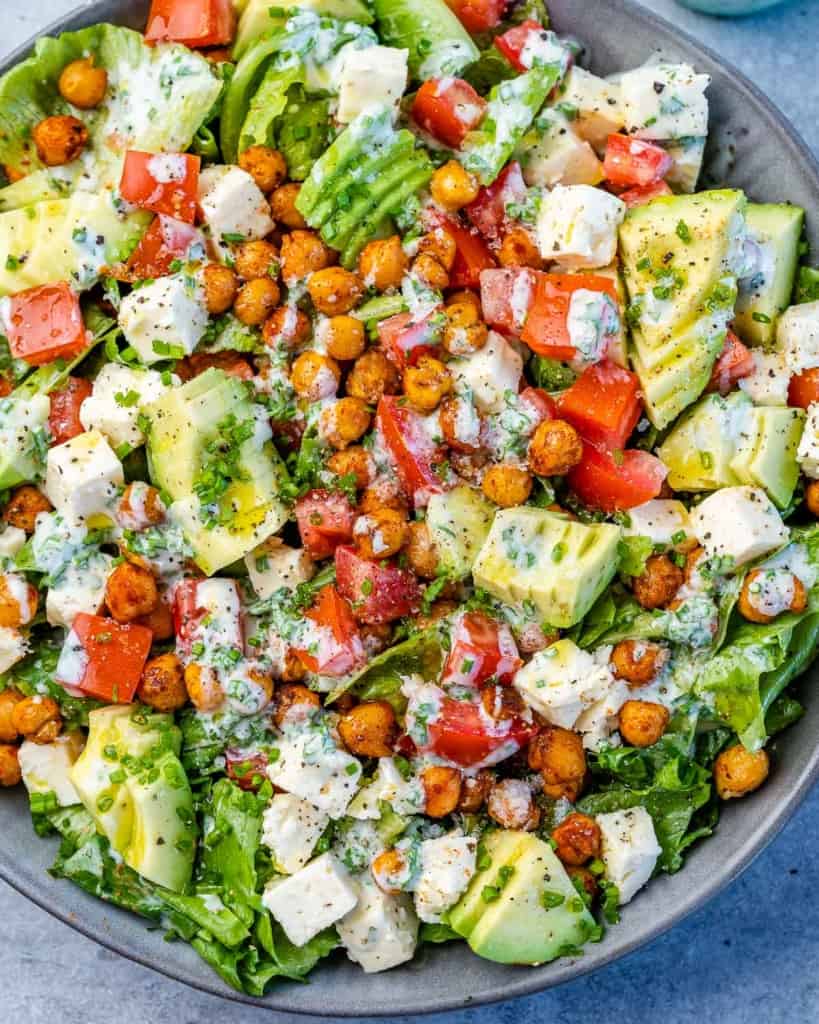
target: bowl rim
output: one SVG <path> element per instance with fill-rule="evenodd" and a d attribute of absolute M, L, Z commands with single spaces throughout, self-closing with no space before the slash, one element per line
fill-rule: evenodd
<path fill-rule="evenodd" d="M 165 967 L 159 955 L 149 956 L 125 947 L 125 943 L 98 925 L 84 923 L 74 912 L 53 905 L 16 868 L 14 863 L 0 847 L 0 879 L 41 909 L 89 939 L 131 961 L 196 990 L 229 1001 L 271 1011 L 318 1018 L 378 1018 L 428 1015 L 512 1001 L 571 982 L 635 953 L 697 911 L 735 881 L 770 844 L 796 812 L 819 777 L 819 743 L 797 774 L 797 781 L 782 804 L 756 824 L 707 882 L 694 890 L 685 905 L 664 916 L 658 916 L 654 925 L 596 957 L 562 961 L 563 969 L 554 979 L 540 972 L 511 975 L 508 983 L 474 997 L 437 999 L 433 1005 L 421 994 L 398 1009 L 337 1008 L 325 1013 L 276 998 L 275 987 L 263 1000 L 241 993 L 220 983 L 214 971 L 202 977 L 185 977 L 170 967 Z M 635 17 L 657 32 L 696 50 L 732 77 L 739 90 L 747 92 L 777 125 L 805 161 L 819 195 L 819 160 L 783 111 L 742 71 L 682 28 L 634 0 L 606 0 L 616 18 Z M 5 73 L 30 55 L 37 40 L 92 23 L 97 9 L 105 7 L 110 0 L 84 0 L 75 10 L 56 18 L 0 60 L 0 75 Z"/>

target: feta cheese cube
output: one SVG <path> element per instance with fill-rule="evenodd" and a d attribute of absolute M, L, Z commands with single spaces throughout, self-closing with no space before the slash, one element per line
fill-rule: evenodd
<path fill-rule="evenodd" d="M 82 803 L 70 779 L 70 771 L 78 755 L 79 751 L 74 740 L 69 737 L 59 737 L 55 742 L 47 744 L 38 744 L 28 740 L 24 741 L 18 751 L 19 762 L 23 781 L 29 794 L 36 793 L 40 794 L 53 793 L 60 807 Z"/>
<path fill-rule="evenodd" d="M 249 173 L 234 165 L 212 165 L 201 172 L 199 179 L 199 204 L 210 236 L 209 247 L 214 258 L 220 258 L 228 251 L 231 239 L 253 240 L 262 239 L 272 231 L 274 226 L 268 202 Z"/>
<path fill-rule="evenodd" d="M 690 513 L 694 533 L 709 558 L 716 556 L 737 567 L 762 556 L 785 544 L 789 537 L 789 531 L 776 508 L 762 489 L 748 486 L 735 486 L 721 489 L 708 496 Z"/>
<path fill-rule="evenodd" d="M 646 809 L 638 806 L 630 809 L 596 815 L 595 819 L 601 831 L 602 843 L 602 858 L 606 867 L 607 878 L 618 888 L 621 905 L 628 903 L 642 886 L 649 880 L 661 851 L 655 832 L 652 818 Z"/>
<path fill-rule="evenodd" d="M 374 973 L 390 969 L 412 959 L 416 947 L 419 924 L 410 899 L 406 894 L 392 895 L 384 893 L 366 873 L 355 880 L 358 892 L 358 905 L 336 924 L 338 934 L 350 960 L 360 965 L 366 973 Z"/>
<path fill-rule="evenodd" d="M 528 706 L 552 724 L 567 729 L 572 728 L 585 708 L 606 695 L 613 683 L 613 676 L 608 664 L 608 647 L 592 654 L 581 649 L 570 639 L 564 638 L 535 654 L 531 660 L 516 673 L 513 685 Z"/>
<path fill-rule="evenodd" d="M 819 403 L 814 403 L 809 406 L 805 425 L 797 452 L 797 458 L 802 470 L 809 479 L 819 479 Z"/>
<path fill-rule="evenodd" d="M 7 525 L 0 533 L 0 559 L 14 559 L 26 542 L 26 535 L 25 531 L 17 527 Z"/>
<path fill-rule="evenodd" d="M 652 499 L 628 511 L 628 524 L 623 531 L 626 536 L 647 536 L 655 546 L 674 547 L 693 535 L 688 512 L 682 502 L 671 499 Z"/>
<path fill-rule="evenodd" d="M 315 572 L 315 566 L 310 556 L 304 548 L 297 549 L 287 546 L 277 537 L 272 537 L 245 556 L 245 562 L 253 589 L 259 598 L 265 599 L 270 597 L 282 588 L 294 589 L 298 585 L 311 579 Z"/>
<path fill-rule="evenodd" d="M 335 818 L 343 816 L 359 785 L 361 766 L 356 758 L 334 746 L 327 732 L 312 730 L 309 726 L 282 738 L 278 745 L 279 758 L 267 768 L 268 776 L 275 786 L 287 792 L 298 796 Z"/>
<path fill-rule="evenodd" d="M 551 111 L 537 141 L 533 146 L 522 151 L 520 157 L 524 179 L 529 186 L 550 187 L 557 185 L 595 185 L 604 179 L 603 166 L 589 143 L 580 137 L 572 123 L 557 111 Z"/>
<path fill-rule="evenodd" d="M 154 370 L 137 370 L 118 363 L 109 363 L 102 368 L 93 384 L 92 395 L 85 399 L 80 408 L 80 420 L 85 430 L 97 429 L 106 436 L 114 447 L 124 444 L 134 448 L 144 443 L 145 437 L 138 424 L 140 408 L 160 397 L 170 385 L 164 384 L 160 373 Z M 170 383 L 179 386 L 179 378 L 174 376 Z"/>
<path fill-rule="evenodd" d="M 617 230 L 625 215 L 626 208 L 622 200 L 599 189 L 586 185 L 556 186 L 543 198 L 537 221 L 537 238 L 540 252 L 544 259 L 556 261 L 571 269 L 590 269 L 608 266 L 614 260 L 617 244 Z"/>
<path fill-rule="evenodd" d="M 26 655 L 28 649 L 25 637 L 17 630 L 6 627 L 0 627 L 0 674 L 6 672 Z"/>
<path fill-rule="evenodd" d="M 329 816 L 301 798 L 287 793 L 281 793 L 273 796 L 262 817 L 262 841 L 272 852 L 277 869 L 284 873 L 292 874 L 298 871 L 308 863 L 318 840 L 330 821 Z"/>
<path fill-rule="evenodd" d="M 398 104 L 406 88 L 408 71 L 408 50 L 378 45 L 360 49 L 350 49 L 346 52 L 339 82 L 337 121 L 347 125 L 367 108 L 378 106 L 392 107 L 397 111 Z"/>
<path fill-rule="evenodd" d="M 577 113 L 572 125 L 578 136 L 600 151 L 604 150 L 608 135 L 620 131 L 624 124 L 620 85 L 598 77 L 574 64 L 559 91 L 559 102 L 575 109 Z"/>
<path fill-rule="evenodd" d="M 595 751 L 605 744 L 617 727 L 617 716 L 624 703 L 630 699 L 632 695 L 628 685 L 623 680 L 613 680 L 606 694 L 586 708 L 580 715 L 575 724 L 575 730 L 582 734 L 584 748 Z"/>
<path fill-rule="evenodd" d="M 507 391 L 517 396 L 519 383 L 523 368 L 523 360 L 516 350 L 498 333 L 490 331 L 485 346 L 469 357 L 452 361 L 449 366 L 455 380 L 456 391 L 471 390 L 474 402 L 480 412 L 484 414 L 498 413 L 504 410 Z"/>
<path fill-rule="evenodd" d="M 710 76 L 696 73 L 690 65 L 682 63 L 647 65 L 625 73 L 620 80 L 621 93 L 626 132 L 642 139 L 661 140 L 708 136 L 708 101 L 704 93 L 711 81 Z"/>
<path fill-rule="evenodd" d="M 120 304 L 119 322 L 127 341 L 137 352 L 142 362 L 148 364 L 172 357 L 178 357 L 191 354 L 203 336 L 208 323 L 208 315 L 201 286 L 182 276 L 170 276 L 160 278 L 131 292 Z"/>
<path fill-rule="evenodd" d="M 113 567 L 113 558 L 105 553 L 99 552 L 81 563 L 69 563 L 56 583 L 48 588 L 46 599 L 46 618 L 50 625 L 70 628 L 78 613 L 97 614 L 102 610 L 105 597 L 106 582 Z"/>
<path fill-rule="evenodd" d="M 790 306 L 782 315 L 777 324 L 777 349 L 784 353 L 786 364 L 792 374 L 798 374 L 807 369 L 819 366 L 819 301 Z"/>
<path fill-rule="evenodd" d="M 477 838 L 452 833 L 437 839 L 424 840 L 419 847 L 419 874 L 415 887 L 414 899 L 416 912 L 421 920 L 428 923 L 438 923 L 441 919 L 441 915 L 458 900 L 469 884 L 476 871 Z"/>
<path fill-rule="evenodd" d="M 750 375 L 739 380 L 739 387 L 751 398 L 755 405 L 774 406 L 786 406 L 788 402 L 788 392 L 791 372 L 787 365 L 785 357 L 780 351 L 766 352 L 757 350 L 752 352 L 754 363 L 754 370 Z"/>
<path fill-rule="evenodd" d="M 330 853 L 326 852 L 289 877 L 268 882 L 261 900 L 281 926 L 290 941 L 297 946 L 302 946 L 320 932 L 333 924 L 354 909 L 358 900 L 358 894 L 353 882 L 343 865 Z"/>
<path fill-rule="evenodd" d="M 96 429 L 81 434 L 60 445 L 50 448 L 47 458 L 45 492 L 54 507 L 69 519 L 76 521 L 99 515 L 108 515 L 124 481 L 122 465 L 103 434 Z"/>

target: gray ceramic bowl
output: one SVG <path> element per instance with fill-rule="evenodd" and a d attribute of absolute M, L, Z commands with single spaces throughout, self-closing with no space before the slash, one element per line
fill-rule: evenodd
<path fill-rule="evenodd" d="M 54 854 L 54 844 L 38 839 L 32 830 L 23 792 L 7 792 L 0 800 L 0 873 L 11 885 L 58 918 L 116 952 L 202 990 L 272 1009 L 334 1017 L 378 1015 L 393 1016 L 460 1008 L 532 993 L 590 972 L 650 941 L 701 905 L 734 879 L 781 829 L 819 774 L 819 702 L 809 689 L 819 681 L 819 668 L 805 678 L 807 715 L 780 739 L 773 776 L 760 792 L 726 809 L 716 835 L 692 851 L 682 872 L 657 879 L 624 910 L 621 923 L 579 960 L 564 960 L 535 969 L 502 967 L 477 958 L 462 944 L 427 948 L 409 965 L 380 975 L 366 976 L 340 954 L 317 971 L 310 985 L 280 984 L 262 1001 L 233 993 L 184 943 L 167 944 L 141 920 L 97 901 L 65 881 L 54 881 L 46 872 Z M 710 154 L 706 183 L 729 183 L 744 188 L 753 199 L 791 201 L 807 208 L 814 262 L 819 254 L 819 167 L 780 113 L 740 74 L 686 36 L 628 0 L 548 0 L 557 30 L 575 35 L 588 44 L 592 70 L 605 73 L 641 64 L 655 51 L 690 62 L 713 76 L 711 96 L 713 150 Z M 57 22 L 47 32 L 75 29 L 104 19 L 143 28 L 149 0 L 100 0 Z M 26 45 L 4 62 L 1 73 L 23 58 L 30 48 Z"/>

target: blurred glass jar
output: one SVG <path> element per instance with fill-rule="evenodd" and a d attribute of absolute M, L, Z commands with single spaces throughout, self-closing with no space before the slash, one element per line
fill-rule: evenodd
<path fill-rule="evenodd" d="M 683 6 L 709 14 L 728 17 L 739 16 L 761 11 L 779 4 L 783 0 L 678 0 Z"/>

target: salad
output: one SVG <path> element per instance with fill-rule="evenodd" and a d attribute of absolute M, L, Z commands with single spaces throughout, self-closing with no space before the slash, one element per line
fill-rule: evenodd
<path fill-rule="evenodd" d="M 804 711 L 789 687 L 814 660 L 819 637 L 819 272 L 802 265 L 804 210 L 724 187 L 697 191 L 708 132 L 708 77 L 685 64 L 652 63 L 604 78 L 584 67 L 582 43 L 555 34 L 542 0 L 316 0 L 285 9 L 263 0 L 155 0 L 144 34 L 105 23 L 38 42 L 32 55 L 0 79 L 0 515 L 0 784 L 26 786 L 36 832 L 60 838 L 52 874 L 145 918 L 195 949 L 230 986 L 259 997 L 279 978 L 301 979 L 338 948 L 369 973 L 407 963 L 421 944 L 465 940 L 479 957 L 530 965 L 583 953 L 655 874 L 682 869 L 687 849 L 716 830 L 722 802 L 756 791 L 771 771 L 771 741 Z"/>

